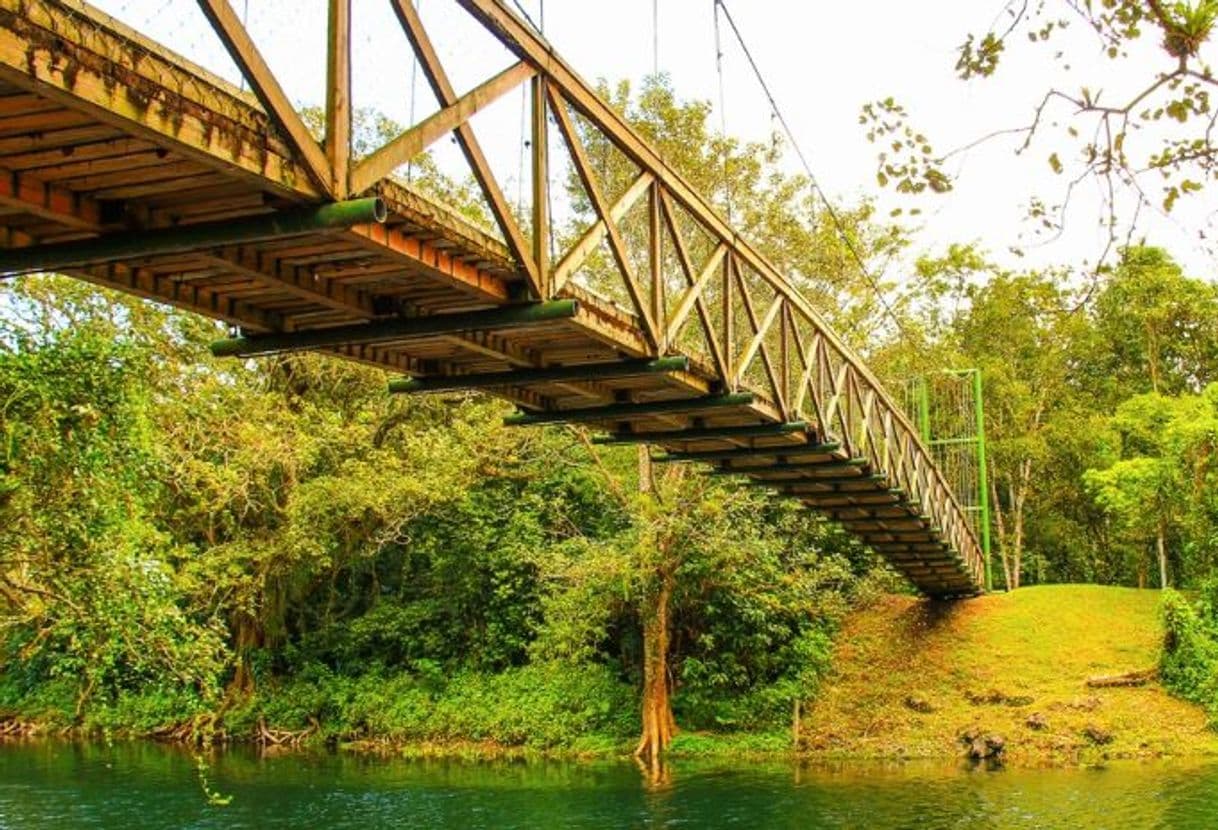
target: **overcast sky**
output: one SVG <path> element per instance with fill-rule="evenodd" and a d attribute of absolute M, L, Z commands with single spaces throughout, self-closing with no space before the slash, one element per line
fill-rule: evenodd
<path fill-rule="evenodd" d="M 858 118 L 862 103 L 891 95 L 903 102 L 940 152 L 959 147 L 995 130 L 1024 125 L 1047 87 L 1106 86 L 1111 102 L 1135 89 L 1142 75 L 1105 60 L 1095 39 L 1077 26 L 1050 47 L 1014 48 L 996 79 L 965 83 L 954 76 L 956 49 L 969 31 L 984 32 L 1002 11 L 1001 0 L 833 3 L 810 0 L 725 0 L 825 190 L 841 205 L 877 197 L 883 210 L 914 205 L 879 191 L 875 181 L 876 148 L 865 140 Z M 1041 143 L 1019 158 L 1012 153 L 1018 139 L 998 139 L 959 156 L 949 169 L 963 173 L 956 192 L 918 202 L 924 212 L 912 229 L 916 251 L 939 251 L 951 242 L 980 242 L 1002 265 L 1079 264 L 1100 254 L 1105 239 L 1095 185 L 1078 188 L 1063 236 L 1054 243 L 1036 248 L 1024 215 L 1031 195 L 1057 202 L 1065 182 L 1050 172 L 1046 157 L 1061 146 L 1061 131 L 1050 124 Z M 712 0 L 658 0 L 658 56 L 654 49 L 653 0 L 544 0 L 545 34 L 584 77 L 639 80 L 658 64 L 682 97 L 711 101 L 720 120 Z M 249 28 L 291 96 L 301 103 L 320 103 L 323 88 L 325 0 L 236 0 L 229 1 L 248 18 Z M 411 96 L 412 57 L 386 0 L 354 0 L 356 104 L 376 107 L 405 123 L 413 106 L 417 119 L 435 107 L 421 80 Z M 240 78 L 191 0 L 93 0 L 99 7 L 235 82 Z M 506 54 L 449 0 L 420 0 L 423 16 L 459 90 L 467 89 L 510 61 Z M 736 42 L 724 28 L 724 116 L 729 134 L 766 141 L 774 127 L 770 110 Z M 1168 247 L 1193 275 L 1213 278 L 1215 262 L 1196 239 L 1207 220 L 1204 195 L 1180 205 L 1170 217 L 1144 212 L 1140 223 L 1151 242 Z M 520 171 L 522 96 L 510 95 L 475 121 L 510 195 Z M 520 0 L 535 20 L 541 21 L 541 0 Z M 1064 46 L 1072 57 L 1069 70 L 1051 54 Z M 1022 260 L 1008 251 L 1012 245 L 1027 249 Z M 896 279 L 907 263 L 893 264 Z M 1143 55 L 1155 60 L 1151 43 Z"/>

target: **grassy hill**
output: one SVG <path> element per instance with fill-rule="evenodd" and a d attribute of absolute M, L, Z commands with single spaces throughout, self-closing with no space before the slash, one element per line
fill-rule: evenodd
<path fill-rule="evenodd" d="M 958 736 L 971 729 L 1005 737 L 1007 759 L 1014 762 L 1085 761 L 1113 757 L 1195 756 L 1218 753 L 1218 739 L 1200 708 L 1173 698 L 1154 682 L 1138 687 L 1090 688 L 1087 679 L 1156 667 L 1163 635 L 1158 592 L 1088 585 L 1029 587 L 952 604 L 933 603 L 908 597 L 887 597 L 850 618 L 839 638 L 834 670 L 803 722 L 802 737 L 807 750 L 828 755 L 883 757 L 953 757 L 963 752 Z"/>

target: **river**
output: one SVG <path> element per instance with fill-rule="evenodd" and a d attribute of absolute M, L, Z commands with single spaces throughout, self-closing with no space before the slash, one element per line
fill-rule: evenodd
<path fill-rule="evenodd" d="M 141 743 L 97 744 L 38 741 L 0 744 L 0 828 L 375 828 L 396 826 L 430 828 L 648 828 L 652 827 L 843 828 L 1170 828 L 1182 830 L 1218 828 L 1218 765 L 1121 762 L 1102 769 L 1013 769 L 990 771 L 936 764 L 720 764 L 687 761 L 671 763 L 658 784 L 628 762 L 480 762 L 384 759 L 346 754 L 306 753 L 260 758 L 251 750 L 232 750 L 209 757 L 207 775 L 212 790 L 232 800 L 226 807 L 208 804 L 193 755 L 181 749 Z"/>

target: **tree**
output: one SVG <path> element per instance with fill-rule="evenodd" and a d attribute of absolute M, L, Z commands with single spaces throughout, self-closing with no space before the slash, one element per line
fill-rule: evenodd
<path fill-rule="evenodd" d="M 1012 49 L 1043 50 L 1039 63 L 1062 77 L 1048 87 L 1024 123 L 997 129 L 960 150 L 1003 137 L 1016 137 L 1016 154 L 1039 148 L 1051 170 L 1066 181 L 1058 197 L 1038 194 L 1032 197 L 1027 213 L 1042 235 L 1059 234 L 1073 193 L 1083 181 L 1094 180 L 1101 190 L 1107 242 L 1097 266 L 1123 241 L 1128 245 L 1143 210 L 1170 212 L 1179 199 L 1200 193 L 1218 177 L 1218 151 L 1214 131 L 1217 113 L 1210 100 L 1218 84 L 1213 75 L 1209 57 L 1218 10 L 1216 0 L 1088 0 L 1051 4 L 1044 1 L 1008 0 L 989 32 L 968 35 L 958 52 L 956 70 L 961 80 L 984 79 L 997 75 Z M 914 129 L 904 106 L 891 97 L 864 105 L 861 118 L 869 139 L 880 147 L 878 182 L 904 193 L 947 192 L 953 184 L 944 164 L 959 150 L 937 154 L 925 132 Z M 1085 49 L 1097 40 L 1108 64 L 1092 63 Z M 1095 36 L 1095 41 L 1069 38 L 1076 26 Z M 1089 73 L 1080 85 L 1069 73 L 1078 67 Z M 1114 88 L 1128 75 L 1139 78 L 1128 89 Z"/>
<path fill-rule="evenodd" d="M 1083 478 L 1089 492 L 1117 525 L 1118 530 L 1137 545 L 1148 539 L 1153 539 L 1161 589 L 1168 587 L 1168 538 L 1183 538 L 1186 518 L 1199 504 L 1196 474 L 1208 463 L 1216 427 L 1213 399 L 1218 390 L 1212 387 L 1203 395 L 1164 396 L 1154 392 L 1136 396 L 1121 404 L 1112 418 L 1112 427 L 1120 442 L 1107 466 L 1086 471 Z M 1139 588 L 1146 585 L 1145 557 L 1136 555 Z"/>
<path fill-rule="evenodd" d="M 1086 359 L 1086 380 L 1099 402 L 1113 405 L 1131 395 L 1147 391 L 1173 395 L 1188 391 L 1196 392 L 1218 378 L 1218 288 L 1203 280 L 1188 278 L 1164 250 L 1150 247 L 1135 247 L 1123 251 L 1119 262 L 1096 296 L 1093 309 L 1094 331 Z"/>
<path fill-rule="evenodd" d="M 986 398 L 986 425 L 990 464 L 989 477 L 991 511 L 1007 588 L 1017 588 L 1021 584 L 1024 565 L 1028 506 L 1046 469 L 1051 446 L 1048 432 L 1056 415 L 1070 406 L 1071 353 L 1082 319 L 1070 313 L 1073 297 L 1061 289 L 1052 274 L 1033 273 L 1016 275 L 1001 274 L 969 292 L 969 305 L 956 320 L 954 335 L 966 364 L 982 369 Z"/>

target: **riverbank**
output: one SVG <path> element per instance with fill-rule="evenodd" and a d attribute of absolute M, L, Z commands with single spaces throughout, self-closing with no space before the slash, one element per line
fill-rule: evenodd
<path fill-rule="evenodd" d="M 804 704 L 797 745 L 788 726 L 768 730 L 680 731 L 670 750 L 672 758 L 732 759 L 753 762 L 794 759 L 958 760 L 968 752 L 961 735 L 1002 740 L 1004 761 L 1012 766 L 1089 764 L 1124 758 L 1208 758 L 1218 756 L 1218 737 L 1200 707 L 1170 696 L 1155 680 L 1137 676 L 1158 666 L 1163 639 L 1159 592 L 1096 586 L 1045 586 L 942 605 L 902 596 L 885 596 L 848 616 L 837 636 L 832 665 L 815 700 Z M 429 692 L 407 675 L 288 685 L 226 710 L 220 719 L 205 711 L 186 718 L 172 698 L 125 699 L 108 709 L 92 711 L 75 727 L 66 706 L 38 713 L 0 712 L 0 732 L 66 736 L 257 744 L 272 754 L 327 747 L 357 754 L 410 758 L 514 759 L 519 758 L 606 759 L 628 757 L 634 745 L 637 714 L 630 689 L 609 676 L 577 675 L 535 667 L 495 676 L 471 676 Z M 1131 674 L 1136 685 L 1094 687 L 1087 680 Z"/>
<path fill-rule="evenodd" d="M 825 757 L 892 758 L 948 758 L 964 752 L 961 735 L 1001 738 L 1008 764 L 1085 763 L 1121 758 L 1218 756 L 1218 737 L 1201 708 L 1170 696 L 1154 679 L 1132 678 L 1137 685 L 1096 686 L 1094 680 L 1150 671 L 1158 666 L 1164 637 L 1159 592 L 1089 585 L 1035 586 L 951 604 L 925 602 L 909 597 L 886 597 L 849 617 L 837 639 L 833 668 L 802 723 L 801 740 L 804 751 Z"/>

